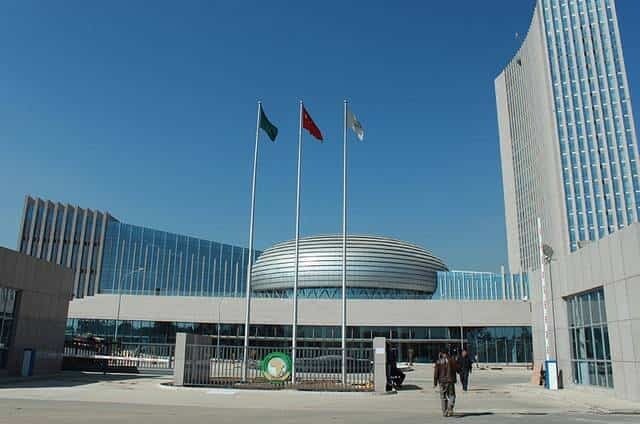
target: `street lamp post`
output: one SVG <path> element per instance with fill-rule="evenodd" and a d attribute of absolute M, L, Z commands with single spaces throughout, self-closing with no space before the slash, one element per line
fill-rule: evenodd
<path fill-rule="evenodd" d="M 117 341 L 120 316 L 121 302 L 122 295 L 121 288 L 121 284 L 123 279 L 129 276 L 144 270 L 144 268 L 140 267 L 125 274 L 120 276 L 118 283 L 118 298 L 116 318 L 114 334 L 114 342 Z"/>
<path fill-rule="evenodd" d="M 551 264 L 553 260 L 554 250 L 548 245 L 544 244 L 543 249 L 544 259 L 549 269 L 549 284 L 551 300 L 552 324 L 552 328 L 554 339 L 554 356 L 557 361 L 558 358 L 557 345 L 556 324 L 555 307 L 553 289 L 553 282 L 552 275 Z"/>
<path fill-rule="evenodd" d="M 220 346 L 221 318 L 221 307 L 223 298 L 221 297 L 218 302 L 218 312 L 217 329 L 216 350 L 216 358 L 218 361 L 220 360 L 219 355 Z"/>

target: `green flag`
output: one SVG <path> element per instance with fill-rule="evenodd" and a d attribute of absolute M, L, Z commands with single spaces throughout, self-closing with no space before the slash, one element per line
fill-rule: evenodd
<path fill-rule="evenodd" d="M 271 123 L 266 116 L 261 106 L 260 111 L 260 116 L 259 127 L 267 134 L 271 141 L 275 141 L 278 133 L 278 128 Z"/>

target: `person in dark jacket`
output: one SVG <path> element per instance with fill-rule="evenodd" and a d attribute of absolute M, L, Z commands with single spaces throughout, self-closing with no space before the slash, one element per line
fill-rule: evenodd
<path fill-rule="evenodd" d="M 458 363 L 445 352 L 441 352 L 439 358 L 434 365 L 434 387 L 440 386 L 439 391 L 443 416 L 447 417 L 452 416 L 456 397 L 455 392 L 456 374 L 458 371 Z"/>
<path fill-rule="evenodd" d="M 466 349 L 464 349 L 461 356 L 459 360 L 459 371 L 461 383 L 462 383 L 463 391 L 467 391 L 468 387 L 469 375 L 471 375 L 473 362 Z"/>
<path fill-rule="evenodd" d="M 397 358 L 395 349 L 393 349 L 387 344 L 386 351 L 386 379 L 387 377 L 386 391 L 390 391 L 400 389 L 404 381 L 406 376 L 397 366 Z"/>

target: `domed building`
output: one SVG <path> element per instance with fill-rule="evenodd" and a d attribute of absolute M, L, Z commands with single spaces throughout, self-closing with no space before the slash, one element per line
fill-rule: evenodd
<path fill-rule="evenodd" d="M 386 237 L 355 235 L 350 235 L 347 239 L 347 297 L 363 299 L 430 299 L 437 289 L 437 271 L 449 271 L 444 262 L 427 250 L 416 245 Z M 299 261 L 298 296 L 302 298 L 340 298 L 342 283 L 343 239 L 341 235 L 328 235 L 302 238 L 299 243 Z M 252 278 L 252 289 L 257 296 L 287 298 L 292 296 L 295 268 L 295 241 L 287 241 L 273 246 L 262 253 L 253 267 Z"/>

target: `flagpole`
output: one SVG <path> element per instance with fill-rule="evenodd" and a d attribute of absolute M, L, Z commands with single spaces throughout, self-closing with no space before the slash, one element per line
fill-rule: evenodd
<path fill-rule="evenodd" d="M 344 101 L 343 126 L 343 211 L 343 215 L 342 260 L 342 322 L 341 327 L 342 341 L 341 345 L 342 349 L 342 383 L 346 385 L 347 366 L 346 361 L 347 357 L 346 352 L 346 314 L 347 316 L 346 293 L 347 287 L 346 283 L 347 263 L 346 257 L 347 245 L 347 102 L 346 98 Z"/>
<path fill-rule="evenodd" d="M 298 148 L 297 179 L 296 206 L 296 227 L 295 250 L 295 266 L 293 290 L 293 308 L 292 331 L 292 384 L 296 384 L 296 360 L 297 354 L 296 350 L 297 344 L 298 298 L 297 297 L 299 270 L 299 240 L 300 232 L 299 228 L 300 214 L 300 197 L 301 175 L 302 145 L 302 128 L 303 106 L 303 102 L 300 100 L 299 121 Z"/>
<path fill-rule="evenodd" d="M 261 101 L 258 101 L 254 155 L 252 182 L 252 189 L 249 236 L 249 255 L 247 267 L 246 299 L 245 306 L 244 346 L 243 352 L 242 375 L 242 380 L 247 382 L 247 371 L 249 343 L 250 317 L 251 286 L 252 272 L 252 267 L 254 256 L 254 232 L 255 210 L 255 191 L 256 185 L 257 165 L 259 142 L 259 136 L 260 118 L 262 105 Z"/>

